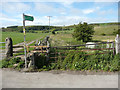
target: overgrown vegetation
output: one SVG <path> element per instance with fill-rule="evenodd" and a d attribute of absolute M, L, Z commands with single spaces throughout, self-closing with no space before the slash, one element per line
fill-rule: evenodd
<path fill-rule="evenodd" d="M 35 56 L 35 69 L 30 69 L 33 71 L 41 71 L 46 70 L 44 71 L 53 70 L 76 70 L 83 71 L 88 70 L 92 71 L 90 70 L 103 71 L 110 71 L 108 72 L 119 71 L 120 69 L 120 61 L 119 63 L 120 58 L 120 54 L 116 55 L 113 55 L 113 52 L 111 52 L 104 54 L 100 54 L 99 55 L 100 51 L 96 51 L 95 50 L 94 55 L 87 55 L 87 53 L 85 52 L 79 52 L 79 53 L 77 52 L 69 51 L 63 54 L 58 55 L 58 58 L 56 59 L 50 59 L 48 62 L 46 58 L 47 58 L 45 54 L 40 54 L 37 56 Z M 3 68 L 12 68 L 20 70 L 20 69 L 24 68 L 24 61 L 21 60 L 21 58 L 12 58 L 8 59 L 5 59 L 0 62 L 0 67 Z M 60 56 L 65 56 L 63 55 L 67 56 L 64 58 Z M 53 51 L 54 53 L 54 50 Z"/>
<path fill-rule="evenodd" d="M 14 58 L 7 58 L 1 61 L 0 62 L 0 68 L 11 68 L 21 70 L 19 69 L 24 68 L 24 61 L 20 59 L 22 58 L 17 57 L 17 58 L 12 57 Z"/>
<path fill-rule="evenodd" d="M 119 71 L 120 69 L 120 61 L 119 63 L 120 58 L 119 55 L 117 55 L 113 56 L 112 52 L 111 52 L 107 54 L 97 54 L 100 52 L 98 51 L 94 53 L 96 54 L 94 55 L 84 55 L 87 53 L 83 52 L 79 52 L 81 53 L 76 52 L 72 52 L 68 53 L 65 59 L 62 59 L 59 57 L 56 63 L 50 63 L 49 68 L 51 71 L 52 69 L 59 70 L 57 69 L 62 70 L 78 70 L 82 71 L 89 70 L 94 70 L 99 71 L 97 70 L 107 71 L 111 71 L 109 72 L 115 71 Z"/>

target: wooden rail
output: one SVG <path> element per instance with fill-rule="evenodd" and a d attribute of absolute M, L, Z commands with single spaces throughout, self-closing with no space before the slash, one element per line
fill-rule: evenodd
<path fill-rule="evenodd" d="M 5 42 L 0 42 L 0 44 L 7 43 Z"/>
<path fill-rule="evenodd" d="M 13 51 L 13 53 L 24 53 L 24 51 Z"/>
<path fill-rule="evenodd" d="M 27 52 L 38 52 L 44 53 L 47 52 L 48 46 L 26 46 L 27 50 Z M 34 48 L 34 50 L 30 51 L 29 50 L 29 48 Z M 46 48 L 46 50 L 43 49 Z"/>
<path fill-rule="evenodd" d="M 24 48 L 24 46 L 13 46 L 13 48 Z"/>
<path fill-rule="evenodd" d="M 76 50 L 74 51 L 69 51 L 72 52 L 79 52 L 90 51 L 94 51 L 99 50 L 104 52 L 98 53 L 96 54 L 105 54 L 110 52 L 107 50 L 112 50 L 113 52 L 113 56 L 115 53 L 114 42 L 102 42 L 100 43 L 92 44 L 88 44 L 76 45 L 66 46 L 52 47 L 50 47 L 56 51 L 54 53 L 50 53 L 50 55 L 54 55 L 49 58 L 57 60 L 60 55 L 61 58 L 65 58 L 67 56 L 61 56 L 61 53 L 63 55 L 64 53 L 68 53 L 66 51 L 72 50 Z M 108 47 L 110 48 L 100 48 L 102 47 L 98 48 L 100 47 L 96 48 L 85 48 L 87 47 L 84 48 L 80 46 L 94 45 L 105 44 L 110 44 L 108 43 L 112 44 L 112 48 Z M 83 54 L 86 55 L 95 55 L 95 53 L 91 54 Z M 67 50 L 65 51 L 63 51 L 63 52 L 59 50 Z M 82 48 L 79 48 L 80 47 Z"/>

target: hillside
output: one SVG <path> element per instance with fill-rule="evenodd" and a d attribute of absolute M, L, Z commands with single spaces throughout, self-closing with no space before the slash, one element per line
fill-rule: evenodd
<path fill-rule="evenodd" d="M 118 24 L 120 23 L 114 22 L 112 23 L 100 23 L 88 24 L 93 26 L 95 31 L 95 35 L 113 35 L 115 31 L 116 32 L 118 29 Z M 48 33 L 49 31 L 47 30 L 54 31 L 63 31 L 70 30 L 74 30 L 75 25 L 65 26 L 49 26 L 51 27 L 47 26 L 42 26 L 38 25 L 40 26 L 36 25 L 38 26 L 26 26 L 25 29 L 26 27 L 26 32 L 35 33 L 40 32 L 38 31 L 42 31 L 44 33 Z M 21 32 L 22 34 L 23 30 L 23 26 L 11 26 L 4 28 L 3 26 L 2 31 L 4 32 Z"/>

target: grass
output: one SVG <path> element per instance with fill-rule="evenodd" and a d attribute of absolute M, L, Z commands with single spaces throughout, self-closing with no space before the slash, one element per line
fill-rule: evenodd
<path fill-rule="evenodd" d="M 95 35 L 100 35 L 104 33 L 104 34 L 108 35 L 112 35 L 113 33 L 114 32 L 118 30 L 118 25 L 108 25 L 104 26 L 98 26 L 94 27 L 95 33 Z"/>
<path fill-rule="evenodd" d="M 95 26 L 94 29 L 95 32 L 93 36 L 93 41 L 114 41 L 115 39 L 115 35 L 113 35 L 113 31 L 114 32 L 118 30 L 118 25 L 109 25 L 105 26 Z M 56 34 L 55 35 L 51 35 L 52 43 L 51 41 L 52 46 L 60 46 L 69 45 L 73 45 L 82 44 L 82 42 L 78 41 L 75 40 L 72 36 L 72 34 L 74 30 L 71 30 L 67 31 L 56 31 Z M 105 36 L 101 35 L 104 34 L 105 34 Z"/>
<path fill-rule="evenodd" d="M 18 43 L 24 42 L 24 37 L 23 33 L 15 32 L 2 32 L 2 42 L 5 42 L 5 38 L 10 37 L 12 38 L 13 42 L 14 45 Z M 48 35 L 45 33 L 26 33 L 26 42 L 29 42 L 36 39 L 41 39 L 39 38 L 44 37 Z"/>
<path fill-rule="evenodd" d="M 93 40 L 104 41 L 114 41 L 115 40 L 115 36 L 111 35 L 105 36 L 97 35 L 93 35 Z"/>
<path fill-rule="evenodd" d="M 52 39 L 51 44 L 51 46 L 61 46 L 72 45 L 81 44 L 83 42 L 79 41 L 76 41 L 72 36 L 72 34 L 60 33 L 61 34 L 51 35 L 50 38 Z"/>

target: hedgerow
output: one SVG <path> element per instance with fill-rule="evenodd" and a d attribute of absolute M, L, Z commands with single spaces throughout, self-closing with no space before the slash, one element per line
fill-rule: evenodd
<path fill-rule="evenodd" d="M 35 62 L 35 71 L 41 71 L 46 70 L 44 71 L 51 70 L 78 70 L 80 71 L 91 70 L 89 71 L 94 70 L 99 71 L 97 70 L 108 71 L 112 72 L 115 71 L 119 71 L 120 69 L 120 54 L 114 55 L 113 56 L 113 52 L 111 52 L 104 54 L 99 54 L 99 50 L 97 53 L 96 51 L 94 55 L 87 55 L 87 53 L 85 52 L 68 52 L 67 54 L 65 53 L 67 55 L 64 59 L 60 56 L 59 55 L 57 60 L 49 60 L 52 62 L 46 61 L 46 57 L 45 54 L 40 54 L 40 56 L 36 57 Z M 24 61 L 21 60 L 21 58 L 13 58 L 9 59 L 6 59 L 1 61 L 0 64 L 1 68 L 10 68 L 19 69 L 24 68 L 25 64 Z M 14 64 L 19 64 L 16 66 L 14 66 Z"/>

